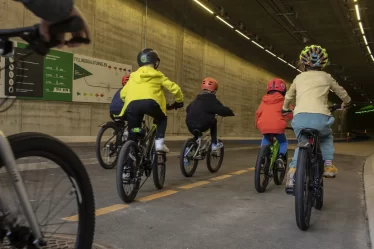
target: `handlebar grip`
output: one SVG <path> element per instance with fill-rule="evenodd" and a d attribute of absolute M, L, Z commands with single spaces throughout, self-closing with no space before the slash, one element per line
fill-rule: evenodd
<path fill-rule="evenodd" d="M 89 44 L 90 44 L 91 40 L 87 38 L 79 37 L 74 37 L 68 41 L 65 41 L 66 46 L 67 45 L 73 43 Z"/>

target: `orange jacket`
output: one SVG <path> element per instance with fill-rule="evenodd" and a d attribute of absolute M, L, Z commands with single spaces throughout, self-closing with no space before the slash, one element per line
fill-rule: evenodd
<path fill-rule="evenodd" d="M 263 96 L 262 101 L 256 113 L 256 128 L 263 134 L 283 134 L 287 125 L 286 118 L 290 120 L 293 118 L 293 114 L 282 115 L 281 111 L 284 103 L 284 96 L 276 91 L 275 93 L 271 94 L 267 94 Z"/>

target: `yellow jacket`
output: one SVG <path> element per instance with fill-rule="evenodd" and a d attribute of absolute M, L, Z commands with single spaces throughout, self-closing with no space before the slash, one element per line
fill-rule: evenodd
<path fill-rule="evenodd" d="M 183 94 L 180 87 L 175 83 L 171 81 L 161 72 L 149 66 L 142 66 L 136 71 L 132 73 L 130 79 L 120 92 L 120 98 L 124 101 L 124 105 L 122 110 L 119 116 L 123 116 L 127 107 L 129 103 L 135 100 L 151 99 L 157 102 L 160 106 L 162 111 L 166 114 L 166 99 L 164 95 L 163 88 L 165 88 L 171 92 L 174 95 L 176 102 L 183 102 Z"/>

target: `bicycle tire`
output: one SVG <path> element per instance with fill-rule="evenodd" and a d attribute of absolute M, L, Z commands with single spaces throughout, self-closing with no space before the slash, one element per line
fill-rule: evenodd
<path fill-rule="evenodd" d="M 194 138 L 189 138 L 191 139 L 186 140 L 181 150 L 180 155 L 180 169 L 183 176 L 188 177 L 192 177 L 194 174 L 197 168 L 199 161 L 200 160 L 193 159 L 193 165 L 190 171 L 187 171 L 185 167 L 184 156 L 186 149 L 189 148 L 189 145 L 197 146 L 196 142 Z"/>
<path fill-rule="evenodd" d="M 138 165 L 139 160 L 138 156 L 139 152 L 137 143 L 131 140 L 128 140 L 121 149 L 118 157 L 116 174 L 116 178 L 117 192 L 121 200 L 127 203 L 131 203 L 135 198 L 136 197 L 139 190 L 140 185 L 140 181 L 136 181 L 134 185 L 134 187 L 130 194 L 128 194 L 124 191 L 123 186 L 123 181 L 122 177 L 123 171 L 123 166 L 126 161 L 128 157 L 128 155 L 131 151 L 130 150 L 132 147 L 135 148 L 135 154 L 136 154 L 135 158 L 136 160 L 135 165 Z M 137 172 L 139 169 L 137 168 L 134 173 L 136 176 Z"/>
<path fill-rule="evenodd" d="M 308 229 L 310 224 L 311 211 L 312 205 L 312 193 L 310 190 L 310 181 L 312 181 L 310 166 L 307 149 L 299 148 L 299 152 L 297 162 L 296 170 L 295 193 L 295 209 L 297 226 L 304 231 Z M 304 189 L 307 190 L 307 197 L 304 196 Z"/>
<path fill-rule="evenodd" d="M 219 170 L 222 165 L 224 157 L 224 145 L 221 149 L 220 147 L 220 158 L 218 163 L 216 167 L 212 167 L 211 162 L 211 154 L 212 150 L 210 145 L 209 148 L 207 152 L 206 161 L 207 167 L 208 169 L 211 173 L 215 173 Z M 222 141 L 218 139 L 219 142 L 222 143 Z"/>
<path fill-rule="evenodd" d="M 320 196 L 317 196 L 317 197 L 315 201 L 315 207 L 317 210 L 321 210 L 323 206 L 324 191 L 323 186 L 323 178 L 320 180 L 322 181 L 320 187 Z"/>
<path fill-rule="evenodd" d="M 270 145 L 266 145 L 261 147 L 257 157 L 254 176 L 255 188 L 258 193 L 264 193 L 270 180 L 270 178 L 264 174 L 269 171 L 270 163 L 271 160 L 269 156 L 270 154 Z M 263 158 L 267 160 L 265 165 L 264 166 L 263 170 L 264 176 L 264 181 L 261 181 L 261 174 L 262 164 Z"/>
<path fill-rule="evenodd" d="M 114 123 L 109 123 L 100 128 L 100 129 L 97 136 L 96 143 L 96 156 L 99 163 L 102 168 L 107 169 L 112 169 L 116 166 L 118 158 L 118 154 L 117 156 L 115 160 L 114 160 L 112 164 L 106 164 L 102 158 L 101 153 L 101 147 L 100 149 L 101 144 L 101 140 L 104 133 L 107 129 L 111 128 L 115 130 L 116 134 L 119 132 L 118 131 L 118 126 Z"/>
<path fill-rule="evenodd" d="M 277 185 L 282 185 L 284 179 L 287 171 L 287 167 L 288 162 L 287 157 L 288 159 L 288 151 L 285 156 L 286 159 L 284 164 L 284 168 L 283 170 L 279 170 L 278 166 L 275 168 L 274 169 L 273 178 L 274 176 L 274 183 Z"/>
<path fill-rule="evenodd" d="M 78 214 L 79 217 L 76 241 L 76 249 L 84 249 L 91 248 L 93 242 L 95 226 L 95 206 L 93 190 L 89 176 L 83 164 L 79 158 L 69 147 L 59 140 L 51 136 L 44 134 L 32 132 L 28 132 L 26 133 L 21 133 L 9 136 L 8 139 L 16 159 L 27 157 L 34 157 L 34 156 L 46 158 L 57 164 L 67 175 L 69 180 L 73 186 L 76 184 L 75 191 L 80 191 L 77 195 L 81 197 L 79 202 L 77 198 Z"/>
<path fill-rule="evenodd" d="M 153 178 L 154 184 L 157 189 L 162 189 L 164 185 L 165 181 L 166 173 L 166 154 L 164 153 L 157 153 L 156 151 L 153 161 Z M 161 174 L 159 174 L 158 169 L 160 166 L 161 168 Z"/>

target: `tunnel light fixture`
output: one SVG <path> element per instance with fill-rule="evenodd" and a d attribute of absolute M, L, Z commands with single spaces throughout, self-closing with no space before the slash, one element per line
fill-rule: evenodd
<path fill-rule="evenodd" d="M 360 20 L 359 25 L 360 29 L 363 36 L 365 34 L 363 26 L 361 21 Z"/>
<path fill-rule="evenodd" d="M 367 49 L 370 56 L 372 54 L 371 50 L 369 46 L 366 47 Z"/>
<path fill-rule="evenodd" d="M 231 28 L 234 28 L 232 25 L 219 16 L 216 16 L 216 18 L 220 20 L 220 21 L 224 23 Z"/>
<path fill-rule="evenodd" d="M 371 54 L 371 58 L 374 63 L 374 56 L 372 55 Z"/>
<path fill-rule="evenodd" d="M 288 62 L 283 59 L 279 57 L 277 57 L 278 59 L 285 63 L 286 63 Z"/>
<path fill-rule="evenodd" d="M 265 51 L 275 57 L 276 57 L 276 55 L 270 51 L 266 49 L 265 50 Z"/>
<path fill-rule="evenodd" d="M 365 45 L 368 45 L 367 39 L 365 35 L 363 35 L 363 38 Z"/>
<path fill-rule="evenodd" d="M 334 92 L 332 91 L 334 90 L 330 89 L 329 88 L 330 92 Z"/>
<path fill-rule="evenodd" d="M 359 8 L 358 4 L 356 4 L 355 6 L 357 18 L 358 22 L 359 21 L 361 20 Z"/>
<path fill-rule="evenodd" d="M 213 14 L 215 13 L 206 6 L 204 4 L 197 0 L 193 0 L 194 2 L 198 4 L 207 11 L 211 14 Z"/>
<path fill-rule="evenodd" d="M 250 38 L 240 31 L 239 30 L 235 30 L 235 32 L 236 32 L 248 40 L 250 40 Z"/>
<path fill-rule="evenodd" d="M 296 69 L 296 67 L 289 63 L 288 62 L 288 66 L 292 67 L 292 68 Z"/>
<path fill-rule="evenodd" d="M 301 73 L 303 72 L 299 69 L 296 70 L 299 71 Z"/>
<path fill-rule="evenodd" d="M 262 49 L 263 49 L 265 48 L 258 43 L 253 40 L 251 42 Z"/>

